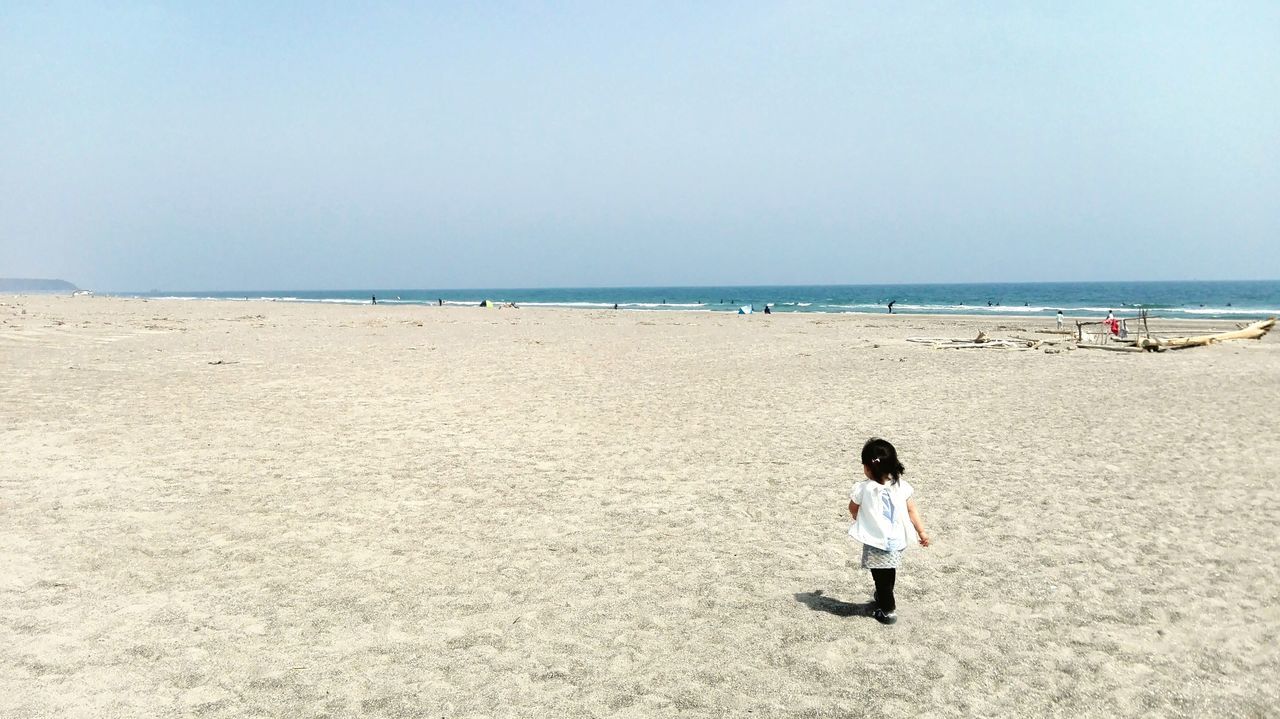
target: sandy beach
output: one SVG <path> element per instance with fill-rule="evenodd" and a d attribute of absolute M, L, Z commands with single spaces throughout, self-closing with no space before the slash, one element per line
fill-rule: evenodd
<path fill-rule="evenodd" d="M 0 296 L 0 717 L 665 717 L 1277 716 L 1280 681 L 1280 337 L 1156 354 L 930 349 L 905 337 L 1038 336 L 1053 320 L 869 315 L 782 315 L 457 308 Z M 847 612 L 873 588 L 849 539 L 846 505 L 862 441 L 876 434 L 897 444 L 935 546 L 910 550 L 898 580 L 899 623 L 891 628 Z"/>

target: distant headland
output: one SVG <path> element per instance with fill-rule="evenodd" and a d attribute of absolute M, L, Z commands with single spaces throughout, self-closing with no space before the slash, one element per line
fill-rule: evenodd
<path fill-rule="evenodd" d="M 51 293 L 74 292 L 79 289 L 73 284 L 64 280 L 58 279 L 4 278 L 0 278 L 0 292 L 13 293 Z"/>

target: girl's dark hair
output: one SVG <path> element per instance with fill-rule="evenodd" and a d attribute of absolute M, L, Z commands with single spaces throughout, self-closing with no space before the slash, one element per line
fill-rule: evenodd
<path fill-rule="evenodd" d="M 896 484 L 907 469 L 899 462 L 894 446 L 886 440 L 879 438 L 872 438 L 863 445 L 861 456 L 862 464 L 870 469 L 872 475 L 878 483 L 884 484 L 887 478 Z"/>

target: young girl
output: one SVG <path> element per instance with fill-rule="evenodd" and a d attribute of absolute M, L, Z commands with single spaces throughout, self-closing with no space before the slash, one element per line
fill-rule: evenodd
<path fill-rule="evenodd" d="M 865 479 L 856 483 L 850 493 L 849 510 L 854 520 L 848 534 L 863 544 L 861 566 L 871 571 L 876 589 L 871 615 L 883 624 L 894 624 L 897 620 L 893 589 L 897 570 L 901 565 L 903 553 L 911 539 L 916 539 L 922 547 L 931 545 L 912 498 L 914 490 L 901 476 L 906 470 L 897 457 L 895 448 L 886 440 L 874 438 L 866 442 L 861 453 L 862 466 Z"/>

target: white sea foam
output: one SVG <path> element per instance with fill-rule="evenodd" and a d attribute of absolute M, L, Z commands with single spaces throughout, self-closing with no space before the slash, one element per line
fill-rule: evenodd
<path fill-rule="evenodd" d="M 881 304 L 854 304 L 832 303 L 822 303 L 818 306 L 827 309 L 837 311 L 876 312 L 885 312 L 885 305 Z"/>
<path fill-rule="evenodd" d="M 948 312 L 961 313 L 988 312 L 996 314 L 1021 313 L 1034 313 L 1055 312 L 1059 307 L 1003 305 L 923 305 L 894 303 L 895 310 L 905 309 L 923 312 Z"/>
<path fill-rule="evenodd" d="M 594 302 L 568 301 L 562 302 L 516 302 L 520 305 L 533 306 L 566 307 L 599 308 L 611 308 L 614 303 Z M 619 306 L 623 306 L 620 302 Z"/>
<path fill-rule="evenodd" d="M 334 304 L 355 305 L 370 304 L 370 300 L 362 299 L 340 298 L 307 298 L 285 297 L 262 297 L 260 300 L 307 303 L 319 303 Z"/>
<path fill-rule="evenodd" d="M 1257 315 L 1280 316 L 1280 309 L 1271 309 L 1259 308 L 1255 309 L 1230 307 L 1231 308 L 1209 308 L 1177 309 L 1172 311 L 1190 314 L 1238 315 Z"/>
<path fill-rule="evenodd" d="M 517 302 L 517 304 L 529 306 L 572 307 L 601 308 L 612 308 L 615 303 L 609 302 L 593 302 L 571 301 L 556 302 L 552 301 L 534 302 Z M 630 303 L 621 302 L 617 303 L 619 308 L 639 309 L 644 308 L 701 308 L 706 307 L 706 303 Z"/>
<path fill-rule="evenodd" d="M 675 307 L 680 308 L 699 308 L 707 306 L 706 303 L 628 303 L 630 307 L 653 308 Z"/>

